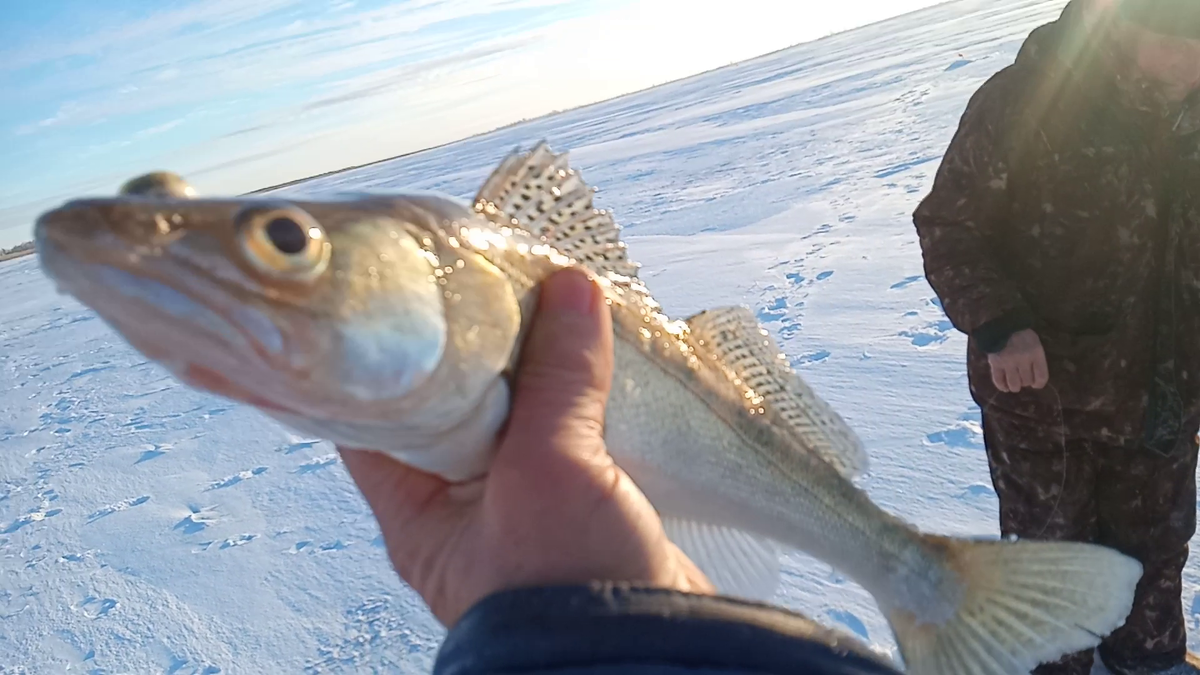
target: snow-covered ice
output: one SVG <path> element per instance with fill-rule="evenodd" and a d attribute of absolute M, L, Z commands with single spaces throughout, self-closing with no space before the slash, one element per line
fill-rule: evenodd
<path fill-rule="evenodd" d="M 546 138 L 600 188 L 599 203 L 615 211 L 651 290 L 674 317 L 726 303 L 751 305 L 800 371 L 859 431 L 872 454 L 872 471 L 863 483 L 881 505 L 927 530 L 950 534 L 995 536 L 997 506 L 963 369 L 965 339 L 951 328 L 926 282 L 910 213 L 926 191 L 968 97 L 987 77 L 1010 62 L 1030 29 L 1057 16 L 1065 0 L 958 0 L 920 12 L 639 93 L 502 130 L 437 149 L 292 186 L 281 192 L 318 194 L 353 189 L 431 188 L 467 198 L 507 151 Z M 328 443 L 295 436 L 251 409 L 189 390 L 134 352 L 77 302 L 56 294 L 31 257 L 0 265 L 0 449 L 0 673 L 90 673 L 427 672 L 443 633 L 416 596 L 398 581 L 388 565 L 372 518 Z M 869 595 L 819 562 L 798 554 L 789 557 L 778 602 L 858 635 L 889 654 L 895 646 Z M 1189 565 L 1184 601 L 1196 629 L 1200 608 L 1195 592 L 1200 562 Z"/>

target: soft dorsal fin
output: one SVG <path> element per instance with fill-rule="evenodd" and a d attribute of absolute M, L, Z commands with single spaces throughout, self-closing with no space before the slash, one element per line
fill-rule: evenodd
<path fill-rule="evenodd" d="M 627 277 L 636 277 L 638 266 L 627 258 L 625 245 L 620 239 L 620 229 L 608 211 L 595 208 L 593 204 L 594 191 L 568 163 L 568 153 L 554 154 L 544 141 L 528 153 L 512 152 L 488 178 L 476 196 L 475 209 L 495 222 L 521 228 L 601 275 L 611 272 Z"/>
<path fill-rule="evenodd" d="M 733 385 L 746 390 L 746 396 L 761 397 L 759 405 L 765 413 L 770 409 L 800 443 L 832 465 L 844 476 L 852 478 L 866 471 L 869 461 L 861 441 L 849 425 L 792 370 L 780 350 L 749 309 L 742 307 L 726 307 L 701 312 L 685 320 L 696 350 L 716 357 L 714 362 L 722 364 Z"/>

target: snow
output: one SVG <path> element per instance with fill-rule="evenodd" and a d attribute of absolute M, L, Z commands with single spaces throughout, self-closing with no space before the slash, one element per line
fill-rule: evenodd
<path fill-rule="evenodd" d="M 285 194 L 421 188 L 469 197 L 505 152 L 546 138 L 600 188 L 599 203 L 616 212 L 652 292 L 677 318 L 708 307 L 741 303 L 753 308 L 799 370 L 858 429 L 871 453 L 872 470 L 862 483 L 882 506 L 926 530 L 948 534 L 996 536 L 996 501 L 963 368 L 965 339 L 951 328 L 925 280 L 910 213 L 927 189 L 968 97 L 988 76 L 1009 63 L 1030 29 L 1057 16 L 1065 0 L 957 0 L 931 9 L 667 85 L 420 153 L 287 188 Z M 328 444 L 291 434 L 252 409 L 189 390 L 130 349 L 79 303 L 56 294 L 31 257 L 0 265 L 0 392 L 0 673 L 428 672 L 443 631 L 387 564 L 374 520 Z M 895 650 L 889 631 L 869 595 L 822 563 L 790 553 L 777 602 L 858 635 L 887 654 Z M 1195 591 L 1200 563 L 1187 567 L 1185 599 L 1193 629 L 1200 617 Z"/>

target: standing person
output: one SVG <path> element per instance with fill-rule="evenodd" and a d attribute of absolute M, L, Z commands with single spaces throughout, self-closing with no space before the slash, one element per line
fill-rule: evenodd
<path fill-rule="evenodd" d="M 1127 623 L 1102 642 L 1098 655 L 1114 674 L 1200 672 L 1188 664 L 1180 579 L 1196 524 L 1196 436 L 1200 421 L 1200 104 L 1200 4 L 1198 0 L 1072 0 L 1058 20 L 1033 30 L 1013 64 L 995 75 L 972 96 L 929 193 L 914 213 L 928 279 L 953 324 L 967 335 L 970 391 L 982 410 L 984 437 L 1005 537 L 1087 541 L 1109 545 L 1142 561 L 1144 573 Z M 1035 673 L 1082 675 L 1090 671 L 1094 655 L 1088 651 L 1040 667 Z"/>

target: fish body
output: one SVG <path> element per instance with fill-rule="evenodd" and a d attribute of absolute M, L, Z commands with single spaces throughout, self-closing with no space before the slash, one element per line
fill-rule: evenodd
<path fill-rule="evenodd" d="M 509 406 L 510 383 L 542 279 L 561 268 L 581 264 L 596 274 L 613 312 L 615 368 L 604 431 L 610 453 L 661 513 L 668 534 L 725 593 L 769 600 L 778 584 L 780 547 L 800 549 L 831 564 L 868 590 L 886 614 L 910 673 L 1014 675 L 1073 651 L 1090 648 L 1125 620 L 1142 566 L 1108 548 L 1084 544 L 969 540 L 928 535 L 883 510 L 852 482 L 868 465 L 863 445 L 848 424 L 789 367 L 774 342 L 745 307 L 716 308 L 679 321 L 667 317 L 641 281 L 610 213 L 593 206 L 592 189 L 566 161 L 543 144 L 526 153 L 513 153 L 490 175 L 472 204 L 433 194 L 407 193 L 302 201 L 270 198 L 198 199 L 170 173 L 138 178 L 116 198 L 73 201 L 40 217 L 35 234 L 43 269 L 65 291 L 91 307 L 128 342 L 191 386 L 248 404 L 299 431 L 352 447 L 372 449 L 455 482 L 484 476 Z"/>

